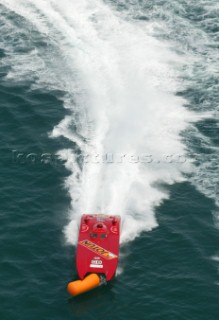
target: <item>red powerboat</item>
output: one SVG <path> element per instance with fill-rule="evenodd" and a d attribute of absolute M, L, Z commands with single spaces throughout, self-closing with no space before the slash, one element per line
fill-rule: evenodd
<path fill-rule="evenodd" d="M 78 275 L 81 280 L 77 280 L 69 283 L 67 289 L 70 295 L 75 296 L 79 294 L 90 290 L 104 282 L 110 281 L 115 275 L 118 263 L 120 228 L 120 216 L 115 216 L 100 214 L 86 215 L 85 213 L 81 218 L 76 256 L 76 266 Z"/>

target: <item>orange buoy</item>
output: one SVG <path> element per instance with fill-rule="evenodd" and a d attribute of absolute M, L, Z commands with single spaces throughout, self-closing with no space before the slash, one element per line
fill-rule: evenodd
<path fill-rule="evenodd" d="M 100 284 L 100 278 L 97 274 L 93 273 L 89 275 L 82 280 L 78 280 L 68 283 L 67 290 L 70 295 L 75 296 L 90 290 L 96 287 Z"/>

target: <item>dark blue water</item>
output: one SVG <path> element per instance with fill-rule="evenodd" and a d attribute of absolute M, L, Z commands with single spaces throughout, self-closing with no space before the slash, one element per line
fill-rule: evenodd
<path fill-rule="evenodd" d="M 0 318 L 5 320 L 60 319 L 167 319 L 216 320 L 219 316 L 218 298 L 219 294 L 218 171 L 218 6 L 216 2 L 158 1 L 96 1 L 92 4 L 84 0 L 79 4 L 75 1 L 64 1 L 62 7 L 55 1 L 27 1 L 28 5 L 22 1 L 0 0 L 1 27 L 0 48 L 0 125 L 1 219 Z M 76 222 L 81 213 L 90 209 L 113 209 L 117 206 L 123 222 L 121 252 L 118 276 L 112 282 L 76 298 L 69 298 L 66 291 L 66 284 L 76 277 L 75 256 Z M 119 141 L 122 152 L 129 147 L 132 151 L 153 153 L 153 162 L 144 167 L 131 165 L 124 162 L 119 168 L 90 162 L 86 166 L 83 162 L 85 152 L 117 152 L 116 146 Z M 145 47 L 143 32 L 145 36 L 149 36 L 161 43 L 161 56 L 157 52 L 157 45 L 148 39 Z M 148 132 L 147 139 L 143 138 L 141 118 L 145 121 Z M 164 108 L 155 101 L 157 96 L 163 99 Z M 136 101 L 134 109 L 127 103 L 135 97 Z M 109 127 L 106 133 L 100 124 L 104 122 Z M 187 159 L 178 164 L 179 154 Z M 174 64 L 177 76 L 173 76 L 171 69 Z M 121 131 L 115 130 L 114 123 L 118 123 Z M 173 157 L 164 160 L 163 153 Z M 135 81 L 129 80 L 135 72 Z M 122 84 L 128 87 L 123 93 Z M 150 100 L 145 100 L 144 95 L 150 96 Z M 124 93 L 130 91 L 130 96 L 126 97 Z M 167 114 L 173 114 L 170 122 Z M 162 140 L 157 140 L 157 131 Z M 148 184 L 144 185 L 142 180 L 147 180 Z M 143 80 L 146 90 L 141 87 Z M 162 120 L 166 123 L 162 130 Z M 78 161 L 72 161 L 74 155 Z"/>

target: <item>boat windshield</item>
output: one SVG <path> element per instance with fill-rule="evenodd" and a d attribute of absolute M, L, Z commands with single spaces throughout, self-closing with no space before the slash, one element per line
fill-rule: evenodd
<path fill-rule="evenodd" d="M 97 233 L 91 233 L 91 237 L 93 238 L 97 238 L 98 237 Z"/>

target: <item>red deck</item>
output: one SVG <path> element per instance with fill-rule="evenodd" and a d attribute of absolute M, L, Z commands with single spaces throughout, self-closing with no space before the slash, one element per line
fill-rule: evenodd
<path fill-rule="evenodd" d="M 76 264 L 79 277 L 82 279 L 84 278 L 86 274 L 91 273 L 104 274 L 107 281 L 111 280 L 115 274 L 118 262 L 119 247 L 120 227 L 120 216 L 113 216 L 100 214 L 88 215 L 83 214 L 81 218 L 80 230 L 79 231 L 78 244 L 76 256 Z"/>

